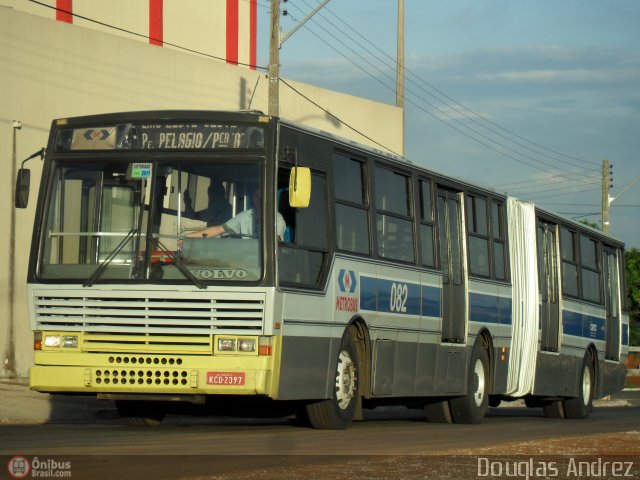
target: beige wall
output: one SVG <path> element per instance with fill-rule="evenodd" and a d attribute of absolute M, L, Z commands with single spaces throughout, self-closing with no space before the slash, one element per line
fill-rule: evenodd
<path fill-rule="evenodd" d="M 165 42 L 221 58 L 226 58 L 226 0 L 163 0 L 163 36 Z M 79 15 L 73 17 L 73 24 L 91 29 L 148 43 L 149 27 L 149 0 L 73 0 L 73 14 Z M 248 64 L 250 55 L 250 3 L 246 0 L 239 0 L 238 5 L 238 59 L 240 63 Z M 56 0 L 37 0 L 50 7 L 30 2 L 26 0 L 0 0 L 0 5 L 5 5 L 21 11 L 51 19 L 56 19 L 56 8 Z M 123 29 L 117 30 L 90 20 L 95 20 Z M 131 34 L 121 30 L 126 30 L 140 35 Z M 174 48 L 165 43 L 164 48 Z"/>
<path fill-rule="evenodd" d="M 0 377 L 12 375 L 27 376 L 32 356 L 32 339 L 26 315 L 26 276 L 28 253 L 32 233 L 35 199 L 41 168 L 40 160 L 30 161 L 33 178 L 30 206 L 25 210 L 15 210 L 15 263 L 13 319 L 10 318 L 9 287 L 11 280 L 9 275 L 10 229 L 13 204 L 11 169 L 13 119 L 22 121 L 23 127 L 17 134 L 17 163 L 46 144 L 48 130 L 52 119 L 86 114 L 149 109 L 244 109 L 260 77 L 251 108 L 267 111 L 267 81 L 264 74 L 178 51 L 160 48 L 122 37 L 33 15 L 0 6 L 0 161 L 4 174 L 0 176 L 0 236 L 0 251 L 5 252 L 5 260 L 0 265 Z M 290 82 L 299 90 L 337 116 L 398 153 L 402 149 L 401 111 L 395 107 L 341 94 L 302 84 Z M 368 142 L 283 86 L 281 90 L 281 114 L 285 118 L 364 143 Z M 14 325 L 15 363 L 12 370 L 6 363 L 9 352 L 9 326 Z"/>

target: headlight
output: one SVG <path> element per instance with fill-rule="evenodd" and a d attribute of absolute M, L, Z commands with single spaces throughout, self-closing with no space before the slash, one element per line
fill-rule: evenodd
<path fill-rule="evenodd" d="M 218 338 L 218 351 L 220 351 L 231 352 L 236 350 L 236 339 L 234 338 Z"/>
<path fill-rule="evenodd" d="M 239 339 L 239 341 L 238 350 L 242 352 L 255 352 L 256 350 L 256 343 L 255 339 Z"/>
<path fill-rule="evenodd" d="M 63 349 L 64 348 L 71 348 L 75 349 L 78 348 L 78 336 L 63 336 L 61 341 Z"/>
<path fill-rule="evenodd" d="M 258 353 L 258 337 L 232 336 L 216 336 L 214 353 L 227 354 L 245 354 L 249 355 Z"/>
<path fill-rule="evenodd" d="M 53 348 L 60 347 L 61 340 L 60 336 L 56 335 L 46 335 L 44 339 L 44 346 L 47 347 Z"/>
<path fill-rule="evenodd" d="M 43 346 L 47 348 L 61 348 L 77 349 L 79 344 L 78 335 L 45 335 L 44 338 Z"/>

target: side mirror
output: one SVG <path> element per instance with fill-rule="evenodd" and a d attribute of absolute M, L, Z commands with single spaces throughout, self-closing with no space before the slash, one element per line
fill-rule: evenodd
<path fill-rule="evenodd" d="M 17 175 L 15 193 L 15 208 L 26 208 L 28 204 L 30 187 L 30 169 L 20 168 L 18 171 Z"/>
<path fill-rule="evenodd" d="M 306 208 L 309 206 L 311 191 L 311 175 L 309 167 L 293 167 L 291 170 L 289 182 L 289 203 L 292 208 Z"/>

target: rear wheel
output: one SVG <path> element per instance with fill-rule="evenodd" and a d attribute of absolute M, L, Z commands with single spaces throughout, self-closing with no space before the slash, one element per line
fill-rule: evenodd
<path fill-rule="evenodd" d="M 591 355 L 587 353 L 583 361 L 582 371 L 578 385 L 578 397 L 565 400 L 563 403 L 566 418 L 571 419 L 586 419 L 591 414 L 595 382 L 593 365 L 591 359 Z"/>
<path fill-rule="evenodd" d="M 424 409 L 427 420 L 431 423 L 445 423 L 449 424 L 453 423 L 449 403 L 447 400 L 441 400 L 425 404 Z"/>
<path fill-rule="evenodd" d="M 546 405 L 542 406 L 544 414 L 547 418 L 565 418 L 565 414 L 563 402 L 558 400 L 559 401 L 553 401 Z"/>
<path fill-rule="evenodd" d="M 120 417 L 124 419 L 130 426 L 151 427 L 160 425 L 165 416 L 164 410 L 160 405 L 153 402 L 127 401 L 116 401 L 116 407 Z"/>
<path fill-rule="evenodd" d="M 468 380 L 468 393 L 464 396 L 453 398 L 449 401 L 452 419 L 456 423 L 462 423 L 473 424 L 481 422 L 485 415 L 488 409 L 489 385 L 489 360 L 487 350 L 477 343 L 473 349 Z"/>
<path fill-rule="evenodd" d="M 332 398 L 306 405 L 306 413 L 311 426 L 317 429 L 338 430 L 347 428 L 354 418 L 359 394 L 359 366 L 357 352 L 353 339 L 349 334 L 345 334 L 342 339 L 336 364 L 335 380 Z"/>

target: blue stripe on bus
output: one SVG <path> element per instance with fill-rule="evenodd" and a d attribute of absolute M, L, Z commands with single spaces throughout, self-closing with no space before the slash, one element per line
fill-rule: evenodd
<path fill-rule="evenodd" d="M 377 279 L 369 277 L 360 276 L 360 306 L 362 310 L 377 311 Z"/>
<path fill-rule="evenodd" d="M 622 345 L 627 345 L 628 347 L 629 341 L 629 325 L 627 324 L 622 324 Z"/>
<path fill-rule="evenodd" d="M 387 313 L 395 313 L 404 315 L 441 317 L 441 288 L 427 286 L 413 283 L 372 278 L 373 277 L 360 276 L 360 304 L 362 310 L 375 311 Z"/>
<path fill-rule="evenodd" d="M 562 316 L 563 322 L 563 333 L 569 335 L 591 339 L 605 341 L 605 319 L 596 317 L 581 313 L 563 310 Z"/>
<path fill-rule="evenodd" d="M 440 288 L 412 283 L 387 280 L 364 276 L 360 276 L 360 305 L 362 310 L 416 316 L 424 316 L 440 318 L 442 314 Z M 510 298 L 472 292 L 469 295 L 469 309 L 470 321 L 503 325 L 512 325 L 512 302 Z M 597 340 L 605 340 L 605 323 L 604 319 L 585 314 L 563 310 L 563 332 L 568 335 Z M 628 344 L 628 325 L 622 325 L 622 344 Z M 395 295 L 392 302 L 392 291 Z"/>
<path fill-rule="evenodd" d="M 422 316 L 433 317 L 441 318 L 441 312 L 441 289 L 436 287 L 422 285 Z"/>
<path fill-rule="evenodd" d="M 411 283 L 389 281 L 384 279 L 378 279 L 378 311 L 388 313 L 400 313 L 404 315 L 411 315 L 420 316 L 420 304 L 421 298 L 420 285 Z"/>
<path fill-rule="evenodd" d="M 512 303 L 510 298 L 501 297 L 497 296 L 471 292 L 469 295 L 469 313 L 470 321 L 488 323 L 507 325 L 511 325 L 512 321 Z"/>

